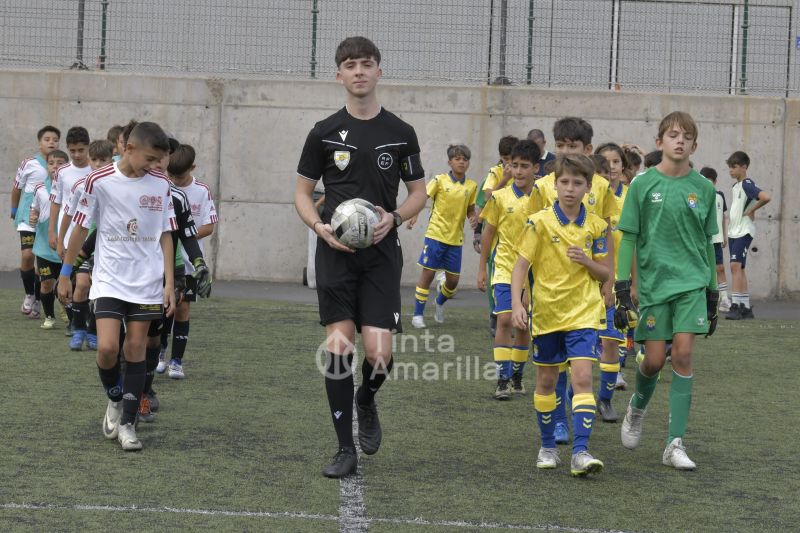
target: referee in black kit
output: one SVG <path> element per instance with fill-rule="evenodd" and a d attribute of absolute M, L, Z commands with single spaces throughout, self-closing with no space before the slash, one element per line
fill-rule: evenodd
<path fill-rule="evenodd" d="M 363 453 L 370 455 L 378 451 L 382 435 L 375 400 L 376 393 L 392 369 L 392 333 L 401 332 L 400 282 L 403 260 L 402 251 L 396 229 L 424 207 L 427 198 L 418 142 L 414 128 L 380 106 L 377 100 L 376 87 L 381 75 L 380 52 L 373 42 L 363 37 L 350 37 L 340 43 L 336 51 L 337 79 L 347 90 L 345 107 L 315 125 L 307 137 L 298 167 L 295 206 L 301 218 L 319 236 L 316 254 L 317 286 L 320 322 L 326 329 L 326 390 L 332 418 L 340 448 L 323 472 L 326 477 L 338 478 L 356 472 L 357 458 L 352 432 L 354 384 L 352 364 L 356 330 L 361 333 L 365 350 L 361 384 L 356 394 L 359 442 Z M 366 199 L 377 207 L 382 219 L 374 229 L 374 243 L 370 247 L 354 251 L 338 242 L 329 223 L 334 210 L 341 202 L 354 198 Z M 320 177 L 325 187 L 326 200 L 321 220 L 313 204 L 312 193 Z M 396 205 L 400 180 L 404 181 L 409 195 L 400 207 Z"/>

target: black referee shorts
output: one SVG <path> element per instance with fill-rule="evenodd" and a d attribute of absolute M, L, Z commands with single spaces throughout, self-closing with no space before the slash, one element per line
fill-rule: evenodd
<path fill-rule="evenodd" d="M 402 332 L 400 313 L 401 305 L 400 284 L 403 262 L 402 250 L 396 231 L 392 231 L 379 243 L 351 254 L 334 250 L 322 239 L 318 239 L 315 260 L 320 322 L 323 326 L 344 320 L 353 320 L 359 333 L 362 326 L 367 326 L 388 329 L 395 333 Z"/>

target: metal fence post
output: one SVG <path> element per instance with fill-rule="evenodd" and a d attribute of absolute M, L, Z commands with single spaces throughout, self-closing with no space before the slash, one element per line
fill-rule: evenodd
<path fill-rule="evenodd" d="M 527 49 L 526 82 L 529 86 L 532 81 L 532 69 L 533 67 L 532 62 L 533 34 L 534 12 L 534 0 L 529 0 L 528 19 L 528 30 Z"/>
<path fill-rule="evenodd" d="M 311 52 L 311 57 L 310 66 L 312 79 L 316 78 L 317 52 L 317 29 L 319 9 L 318 8 L 318 0 L 313 0 L 312 9 L 312 29 Z"/>
<path fill-rule="evenodd" d="M 79 0 L 78 5 L 77 45 L 76 46 L 76 61 L 71 65 L 70 69 L 84 70 L 88 69 L 83 60 L 84 44 L 85 9 L 85 0 Z"/>
<path fill-rule="evenodd" d="M 101 3 L 102 10 L 101 11 L 101 31 L 100 54 L 98 58 L 98 68 L 101 70 L 105 70 L 106 62 L 106 46 L 107 24 L 107 16 L 109 0 L 102 0 Z"/>
<path fill-rule="evenodd" d="M 749 19 L 749 0 L 744 0 L 742 26 L 741 24 L 742 32 L 741 63 L 739 90 L 739 94 L 747 94 L 747 55 L 748 41 Z"/>

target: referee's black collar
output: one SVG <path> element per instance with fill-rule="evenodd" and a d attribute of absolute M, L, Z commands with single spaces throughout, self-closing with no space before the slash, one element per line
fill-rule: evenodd
<path fill-rule="evenodd" d="M 569 219 L 564 213 L 560 207 L 557 199 L 553 206 L 553 211 L 561 225 L 564 226 L 568 225 L 571 221 Z M 575 221 L 575 224 L 580 227 L 582 227 L 586 220 L 587 212 L 584 204 L 581 202 L 579 214 Z"/>

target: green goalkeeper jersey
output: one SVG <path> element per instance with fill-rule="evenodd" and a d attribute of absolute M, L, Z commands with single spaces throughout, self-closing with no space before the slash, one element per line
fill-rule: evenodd
<path fill-rule="evenodd" d="M 680 294 L 708 286 L 713 265 L 709 264 L 708 249 L 710 238 L 718 231 L 716 217 L 716 193 L 712 183 L 693 169 L 685 176 L 676 178 L 665 176 L 653 167 L 643 174 L 636 177 L 630 185 L 618 226 L 623 232 L 636 235 L 635 253 L 638 297 L 642 306 L 657 305 L 671 300 Z"/>

